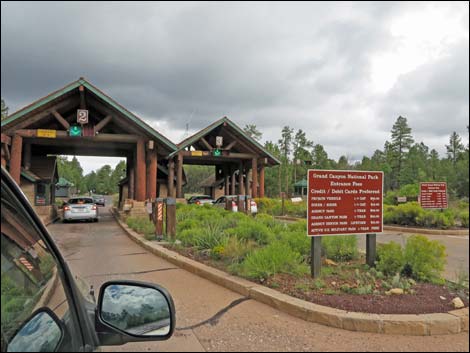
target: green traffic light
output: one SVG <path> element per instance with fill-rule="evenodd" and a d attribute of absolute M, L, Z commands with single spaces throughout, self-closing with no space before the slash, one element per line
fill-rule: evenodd
<path fill-rule="evenodd" d="M 221 151 L 219 149 L 215 149 L 213 152 L 213 156 L 221 156 Z"/>

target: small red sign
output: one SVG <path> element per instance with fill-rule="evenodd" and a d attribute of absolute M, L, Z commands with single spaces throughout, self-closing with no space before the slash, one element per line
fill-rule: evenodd
<path fill-rule="evenodd" d="M 382 233 L 383 228 L 382 216 L 383 212 L 383 172 L 369 171 L 344 171 L 308 170 L 308 205 L 307 210 L 308 236 Z"/>
<path fill-rule="evenodd" d="M 420 196 L 419 198 L 421 207 L 428 209 L 444 209 L 448 208 L 447 186 L 446 182 L 424 182 L 420 184 Z"/>

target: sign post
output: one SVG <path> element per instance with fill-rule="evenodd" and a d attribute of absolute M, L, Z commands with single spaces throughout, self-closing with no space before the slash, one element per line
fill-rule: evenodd
<path fill-rule="evenodd" d="M 313 236 L 311 250 L 311 261 L 312 277 L 319 277 L 321 262 L 321 240 L 314 241 L 317 238 L 321 239 L 322 236 L 363 234 L 367 234 L 367 262 L 370 266 L 374 266 L 376 255 L 376 233 L 383 232 L 383 172 L 370 171 L 344 171 L 308 170 L 308 189 L 307 226 L 308 236 Z"/>
<path fill-rule="evenodd" d="M 156 214 L 155 221 L 155 232 L 157 239 L 157 240 L 161 240 L 163 237 L 163 215 L 164 199 L 162 198 L 157 198 L 156 201 L 156 205 L 155 210 Z"/>
<path fill-rule="evenodd" d="M 174 238 L 176 235 L 176 199 L 174 198 L 166 198 L 166 233 L 168 237 L 170 237 Z"/>

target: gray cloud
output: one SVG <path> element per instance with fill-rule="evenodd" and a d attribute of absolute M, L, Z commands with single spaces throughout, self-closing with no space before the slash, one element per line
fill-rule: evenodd
<path fill-rule="evenodd" d="M 468 41 L 465 52 L 454 47 L 447 57 L 400 78 L 395 87 L 382 98 L 369 93 L 372 56 L 397 44 L 389 31 L 391 21 L 417 4 L 399 3 L 224 3 L 75 3 L 2 2 L 2 27 L 1 78 L 2 95 L 13 110 L 82 76 L 87 78 L 133 112 L 150 121 L 160 121 L 171 130 L 181 131 L 189 121 L 191 131 L 202 128 L 221 116 L 227 115 L 241 125 L 254 122 L 264 133 L 264 139 L 278 140 L 283 125 L 301 128 L 316 142 L 323 143 L 330 155 L 350 154 L 355 157 L 383 147 L 383 140 L 398 115 L 408 116 L 411 126 L 422 134 L 450 134 L 451 127 L 465 126 L 468 116 Z M 453 124 L 443 125 L 438 123 L 445 111 L 452 114 Z M 467 100 L 462 100 L 466 87 Z M 376 135 L 363 133 L 376 130 Z"/>

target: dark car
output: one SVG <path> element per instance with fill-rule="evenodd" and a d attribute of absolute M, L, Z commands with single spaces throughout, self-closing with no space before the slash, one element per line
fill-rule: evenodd
<path fill-rule="evenodd" d="M 175 326 L 175 311 L 172 298 L 165 289 L 155 284 L 124 280 L 109 281 L 103 284 L 96 304 L 91 289 L 89 295 L 84 295 L 81 290 L 83 283 L 76 282 L 52 238 L 17 185 L 2 166 L 1 171 L 1 245 L 2 265 L 1 280 L 2 284 L 1 351 L 48 351 L 72 351 L 79 352 L 93 351 L 104 345 L 121 345 L 128 342 L 155 341 L 167 340 L 172 336 Z"/>
<path fill-rule="evenodd" d="M 214 200 L 208 195 L 196 195 L 198 196 L 193 196 L 191 197 L 187 200 L 188 204 L 194 204 L 201 205 L 208 204 L 212 204 Z"/>
<path fill-rule="evenodd" d="M 102 195 L 92 195 L 92 196 L 94 203 L 100 206 L 105 206 L 105 197 Z"/>

